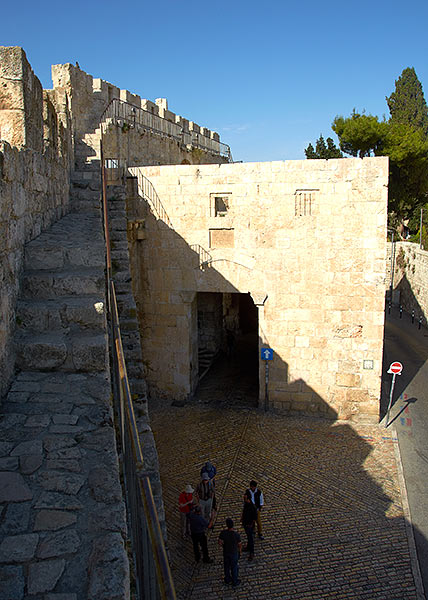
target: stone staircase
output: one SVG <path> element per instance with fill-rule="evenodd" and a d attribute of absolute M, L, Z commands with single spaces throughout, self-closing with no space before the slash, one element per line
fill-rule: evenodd
<path fill-rule="evenodd" d="M 216 353 L 213 351 L 206 348 L 199 348 L 198 353 L 198 373 L 199 381 L 201 381 L 203 377 L 207 374 L 218 355 L 218 352 Z"/>
<path fill-rule="evenodd" d="M 28 244 L 25 250 L 25 267 L 17 309 L 16 345 L 17 349 L 17 375 L 1 408 L 0 427 L 0 600 L 43 600 L 54 598 L 72 600 L 110 600 L 129 597 L 129 564 L 126 549 L 126 516 L 119 476 L 119 468 L 112 411 L 105 308 L 104 249 L 101 215 L 99 208 L 99 178 L 95 164 L 77 173 L 71 205 L 74 210 Z"/>
<path fill-rule="evenodd" d="M 105 371 L 107 367 L 107 345 L 104 310 L 105 281 L 104 270 L 104 244 L 98 215 L 89 213 L 71 213 L 27 245 L 25 252 L 25 267 L 17 309 L 18 332 L 17 337 L 17 368 L 21 370 L 47 370 L 97 372 Z"/>

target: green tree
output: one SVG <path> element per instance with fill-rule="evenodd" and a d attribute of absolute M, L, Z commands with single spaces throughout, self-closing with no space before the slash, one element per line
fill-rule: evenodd
<path fill-rule="evenodd" d="M 421 129 L 416 129 L 408 124 L 381 121 L 375 116 L 358 113 L 354 110 L 350 117 L 337 116 L 333 122 L 332 128 L 338 136 L 341 150 L 353 156 L 363 157 L 368 156 L 389 156 L 390 162 L 389 197 L 389 213 L 398 220 L 410 217 L 413 212 L 421 203 L 425 201 L 428 190 L 428 141 Z"/>
<path fill-rule="evenodd" d="M 316 143 L 315 151 L 311 142 L 305 150 L 305 154 L 307 159 L 320 159 L 341 158 L 344 156 L 338 147 L 335 144 L 332 138 L 328 137 L 326 141 L 321 134 Z"/>
<path fill-rule="evenodd" d="M 408 124 L 417 129 L 421 129 L 428 138 L 428 108 L 424 96 L 422 86 L 413 67 L 404 69 L 400 77 L 395 82 L 395 90 L 386 100 L 391 114 L 390 123 Z"/>
<path fill-rule="evenodd" d="M 338 135 L 340 147 L 342 151 L 352 156 L 361 158 L 368 156 L 377 155 L 384 142 L 387 132 L 387 125 L 385 121 L 379 121 L 378 117 L 370 115 L 360 114 L 354 109 L 350 117 L 336 116 L 333 122 L 332 127 L 333 131 Z"/>

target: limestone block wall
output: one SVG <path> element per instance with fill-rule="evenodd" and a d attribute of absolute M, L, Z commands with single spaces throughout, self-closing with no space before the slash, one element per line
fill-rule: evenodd
<path fill-rule="evenodd" d="M 404 309 L 409 312 L 415 311 L 416 318 L 422 315 L 425 324 L 427 323 L 428 315 L 428 252 L 419 248 L 419 244 L 404 241 L 395 243 L 395 261 L 393 285 L 393 289 L 400 291 L 400 302 Z"/>
<path fill-rule="evenodd" d="M 388 158 L 377 158 L 167 167 L 147 167 L 138 170 L 149 181 L 157 194 L 141 193 L 141 214 L 144 219 L 144 234 L 131 250 L 137 274 L 136 289 L 141 314 L 143 353 L 148 365 L 148 381 L 153 391 L 175 397 L 185 397 L 195 389 L 189 357 L 194 356 L 195 292 L 250 293 L 259 309 L 259 348 L 269 345 L 275 352 L 270 368 L 269 404 L 277 409 L 327 414 L 345 419 L 366 417 L 375 421 L 378 417 L 383 335 L 385 277 Z M 264 365 L 259 359 L 260 403 L 264 402 Z"/>
<path fill-rule="evenodd" d="M 15 146 L 32 148 L 37 151 L 41 151 L 43 147 L 43 90 L 40 82 L 35 76 L 26 58 L 24 50 L 19 47 L 0 47 L 0 138 Z"/>
<path fill-rule="evenodd" d="M 69 176 L 72 151 L 71 135 L 68 127 L 69 115 L 59 94 L 43 93 L 41 85 L 31 68 L 22 49 L 0 47 L 0 289 L 0 397 L 6 390 L 13 370 L 14 360 L 11 338 L 15 324 L 15 310 L 20 274 L 23 268 L 23 254 L 24 244 L 37 236 L 67 212 L 69 200 Z"/>
<path fill-rule="evenodd" d="M 124 160 L 128 166 L 177 164 L 215 164 L 228 162 L 227 158 L 211 152 L 195 147 L 190 143 L 186 144 L 172 136 L 163 135 L 139 126 L 129 128 L 118 125 L 110 124 L 105 130 L 103 137 L 103 147 L 105 156 Z"/>
<path fill-rule="evenodd" d="M 96 131 L 105 110 L 113 99 L 128 103 L 128 109 L 132 111 L 133 107 L 144 110 L 153 130 L 145 128 L 129 127 L 129 120 L 117 119 L 116 111 L 111 112 L 115 119 L 104 117 L 110 122 L 110 127 L 105 128 L 103 143 L 104 155 L 108 158 L 124 159 L 129 165 L 154 164 L 175 164 L 185 161 L 190 164 L 199 163 L 226 162 L 226 158 L 222 158 L 217 154 L 203 151 L 196 148 L 192 150 L 192 135 L 197 137 L 199 144 L 206 145 L 219 145 L 220 139 L 217 133 L 190 121 L 168 110 L 168 104 L 166 98 L 159 98 L 152 102 L 126 90 L 122 90 L 110 83 L 99 78 L 94 78 L 74 64 L 52 65 L 53 90 L 67 97 L 72 117 L 72 129 L 79 155 L 90 157 L 99 155 L 98 147 L 92 143 L 91 135 Z M 180 142 L 174 138 L 173 132 L 179 132 L 182 138 Z M 162 130 L 166 135 L 159 135 Z"/>

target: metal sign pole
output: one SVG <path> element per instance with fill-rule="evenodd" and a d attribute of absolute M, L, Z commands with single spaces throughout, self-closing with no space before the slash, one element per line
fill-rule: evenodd
<path fill-rule="evenodd" d="M 394 386 L 395 386 L 396 373 L 393 373 L 393 375 L 391 387 L 389 402 L 387 412 L 387 416 L 385 425 L 385 429 L 388 425 L 389 421 L 390 410 L 392 402 Z"/>
<path fill-rule="evenodd" d="M 268 362 L 266 359 L 265 361 L 265 411 L 269 410 L 268 409 L 268 388 L 269 370 Z"/>
<path fill-rule="evenodd" d="M 391 364 L 389 370 L 386 372 L 393 375 L 391 386 L 390 396 L 389 401 L 386 418 L 385 424 L 385 428 L 389 425 L 390 410 L 392 405 L 393 393 L 395 384 L 396 374 L 401 375 L 403 368 L 402 362 L 396 361 Z"/>

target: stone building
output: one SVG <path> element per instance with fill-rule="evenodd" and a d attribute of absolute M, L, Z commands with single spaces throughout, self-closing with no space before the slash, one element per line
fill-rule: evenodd
<path fill-rule="evenodd" d="M 248 359 L 248 368 L 259 370 L 258 405 L 299 413 L 320 414 L 346 419 L 378 419 L 383 337 L 388 162 L 386 158 L 359 159 L 186 166 L 166 166 L 131 169 L 135 189 L 128 202 L 144 228 L 142 237 L 130 236 L 134 288 L 139 308 L 143 354 L 148 363 L 147 377 L 150 389 L 173 398 L 192 395 L 204 370 L 203 358 L 227 350 L 227 336 L 231 333 Z M 260 352 L 267 347 L 273 349 L 273 360 L 269 362 L 268 395 L 265 399 L 265 363 Z"/>

